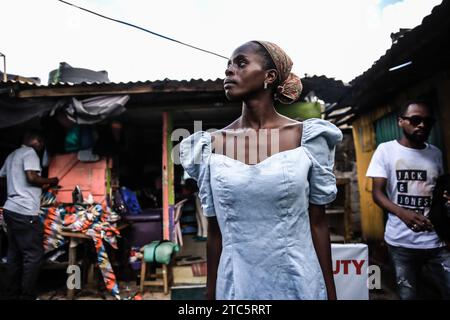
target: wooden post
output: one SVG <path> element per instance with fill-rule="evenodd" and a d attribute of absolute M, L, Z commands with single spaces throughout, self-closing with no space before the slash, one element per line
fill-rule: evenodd
<path fill-rule="evenodd" d="M 173 217 L 174 211 L 174 203 L 175 199 L 174 194 L 174 172 L 173 161 L 171 156 L 172 152 L 172 143 L 171 139 L 172 127 L 172 118 L 169 112 L 163 112 L 163 125 L 162 154 L 162 172 L 163 194 L 163 239 L 168 240 L 172 240 Z"/>
<path fill-rule="evenodd" d="M 375 149 L 375 135 L 372 117 L 365 115 L 352 123 L 357 165 L 358 183 L 360 199 L 361 225 L 363 239 L 367 241 L 380 241 L 383 239 L 384 231 L 384 221 L 382 209 L 376 205 L 372 198 L 372 182 L 370 178 L 366 177 L 367 170 Z"/>
<path fill-rule="evenodd" d="M 351 198 L 352 194 L 351 193 L 351 181 L 348 177 L 345 180 L 345 186 L 344 219 L 344 229 L 345 233 L 344 235 L 346 242 L 350 242 L 352 238 L 353 235 L 352 230 L 352 215 Z"/>

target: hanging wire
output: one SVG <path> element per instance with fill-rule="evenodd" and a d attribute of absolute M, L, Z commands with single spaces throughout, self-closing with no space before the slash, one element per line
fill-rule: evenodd
<path fill-rule="evenodd" d="M 222 55 L 215 53 L 211 51 L 207 50 L 188 44 L 169 37 L 160 34 L 144 28 L 127 22 L 112 18 L 106 16 L 98 13 L 73 4 L 63 0 L 56 0 L 60 2 L 74 7 L 87 12 L 105 19 L 129 26 L 143 31 L 154 35 L 173 42 L 192 48 L 197 50 L 217 56 L 225 59 L 228 60 L 228 58 Z"/>

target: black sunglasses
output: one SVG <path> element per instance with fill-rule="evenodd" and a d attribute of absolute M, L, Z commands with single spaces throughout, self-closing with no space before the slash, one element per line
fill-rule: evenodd
<path fill-rule="evenodd" d="M 423 123 L 427 126 L 431 126 L 435 123 L 435 119 L 431 117 L 412 116 L 410 117 L 405 116 L 401 116 L 402 119 L 405 119 L 409 121 L 413 126 L 417 126 L 422 123 Z"/>

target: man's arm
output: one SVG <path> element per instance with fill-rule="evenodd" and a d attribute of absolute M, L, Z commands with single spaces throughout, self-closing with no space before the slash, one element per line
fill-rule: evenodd
<path fill-rule="evenodd" d="M 45 188 L 50 186 L 54 186 L 58 185 L 59 181 L 60 180 L 56 177 L 50 178 L 44 178 L 38 175 L 36 171 L 27 170 L 26 172 L 25 170 L 27 181 L 32 185 L 38 187 Z"/>
<path fill-rule="evenodd" d="M 332 266 L 331 249 L 329 229 L 326 216 L 324 205 L 316 205 L 309 203 L 309 212 L 311 232 L 313 243 L 322 271 L 327 291 L 328 300 L 335 300 L 337 299 Z"/>
<path fill-rule="evenodd" d="M 395 215 L 399 218 L 410 228 L 416 232 L 426 231 L 424 230 L 430 231 L 434 229 L 430 221 L 426 217 L 411 210 L 406 209 L 399 206 L 393 202 L 387 197 L 386 192 L 387 178 L 374 177 L 373 180 L 372 195 L 375 203 L 382 208 Z"/>

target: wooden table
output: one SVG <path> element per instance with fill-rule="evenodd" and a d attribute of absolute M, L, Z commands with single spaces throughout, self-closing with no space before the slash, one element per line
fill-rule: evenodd
<path fill-rule="evenodd" d="M 77 264 L 77 251 L 76 249 L 79 243 L 79 239 L 86 240 L 92 240 L 92 238 L 84 233 L 78 232 L 65 231 L 61 231 L 60 234 L 64 237 L 69 238 L 68 266 L 75 265 Z M 94 264 L 90 264 L 88 271 L 88 279 L 87 281 L 88 285 L 93 285 L 94 281 Z M 67 299 L 72 300 L 74 297 L 75 290 L 68 287 L 67 294 Z M 126 223 L 116 227 L 119 231 L 124 229 L 130 225 Z"/>

